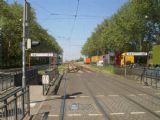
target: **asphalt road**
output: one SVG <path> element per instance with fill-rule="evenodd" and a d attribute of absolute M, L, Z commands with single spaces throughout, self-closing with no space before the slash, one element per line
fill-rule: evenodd
<path fill-rule="evenodd" d="M 57 95 L 49 96 L 47 100 L 42 103 L 40 108 L 39 113 L 48 113 L 48 119 L 51 120 L 60 120 L 58 119 L 65 120 L 160 120 L 160 89 L 157 89 L 146 86 L 143 86 L 136 81 L 131 80 L 127 80 L 122 77 L 110 74 L 106 74 L 98 72 L 93 72 L 85 70 L 86 71 L 80 71 L 73 73 L 69 73 L 65 75 L 62 81 Z"/>

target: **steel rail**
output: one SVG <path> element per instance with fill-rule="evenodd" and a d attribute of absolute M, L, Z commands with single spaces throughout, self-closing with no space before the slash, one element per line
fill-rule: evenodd
<path fill-rule="evenodd" d="M 110 120 L 110 118 L 108 114 L 107 114 L 102 106 L 98 100 L 94 95 L 92 91 L 86 82 L 85 84 L 83 78 L 82 80 L 84 85 L 88 91 L 91 97 L 94 101 L 97 106 L 100 110 L 103 115 L 104 115 L 105 119 L 106 120 Z M 88 80 L 88 78 L 85 79 Z"/>
<path fill-rule="evenodd" d="M 107 83 L 106 85 L 106 82 L 103 81 L 103 84 L 108 86 L 110 90 L 111 89 L 112 91 L 119 92 L 121 93 L 118 93 L 123 97 L 135 104 L 137 105 L 146 111 L 152 114 L 152 115 L 158 117 L 156 118 L 160 118 L 160 115 L 157 114 L 152 111 L 148 108 L 144 106 L 136 101 L 132 100 L 132 99 L 125 95 L 121 92 L 120 91 L 120 90 L 117 90 L 117 88 L 121 87 L 121 91 L 122 90 L 124 90 L 124 87 L 120 86 L 115 89 L 114 87 L 114 90 L 112 86 L 111 88 Z M 98 85 L 98 81 L 96 85 L 100 87 L 100 85 Z M 105 91 L 105 90 L 102 86 L 101 88 Z M 114 83 L 112 80 L 112 85 Z M 88 77 L 87 78 L 88 80 Z M 110 81 L 111 81 L 111 80 L 110 79 Z M 116 81 L 117 81 L 117 80 L 116 79 Z M 125 90 L 125 91 L 126 91 L 127 90 Z"/>
<path fill-rule="evenodd" d="M 131 85 L 118 80 L 118 79 L 114 77 L 115 80 L 116 80 L 116 82 L 117 82 L 125 86 L 127 86 L 131 87 L 131 88 L 139 91 L 153 97 L 159 99 L 160 101 L 160 97 L 156 96 L 155 96 L 152 94 L 142 90 L 142 89 L 137 88 L 139 87 L 135 87 Z M 115 81 L 113 81 L 111 82 L 115 82 Z M 112 76 L 112 78 L 113 78 L 113 77 Z M 125 87 L 125 89 L 126 89 L 126 88 Z"/>
<path fill-rule="evenodd" d="M 65 110 L 65 102 L 67 97 L 66 92 L 67 84 L 66 86 L 67 82 L 67 78 L 66 80 L 67 72 L 65 72 L 64 83 L 64 93 L 61 103 L 60 113 L 60 117 L 59 120 L 64 120 Z"/>
<path fill-rule="evenodd" d="M 129 84 L 122 82 L 124 81 L 118 81 L 120 80 L 114 77 L 115 80 L 119 83 L 126 86 L 129 86 L 134 89 L 137 90 L 141 91 L 141 92 L 146 94 L 155 98 L 160 99 L 160 97 L 156 96 L 154 96 L 154 95 L 142 90 L 142 89 L 137 88 L 139 87 L 135 87 Z M 85 73 L 85 69 L 88 70 L 90 69 L 83 67 L 83 70 Z M 94 71 L 90 70 L 92 71 L 90 72 L 96 72 Z M 105 77 L 106 75 L 102 73 Z M 114 78 L 111 76 L 110 76 L 110 77 Z M 113 81 L 112 80 L 112 82 L 113 82 Z M 114 82 L 115 82 L 115 81 L 114 80 Z"/>

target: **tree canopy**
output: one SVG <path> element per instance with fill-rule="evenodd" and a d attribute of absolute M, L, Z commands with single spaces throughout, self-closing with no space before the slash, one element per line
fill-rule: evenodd
<path fill-rule="evenodd" d="M 97 25 L 96 29 L 88 39 L 84 45 L 81 52 L 82 54 L 87 56 L 100 55 L 105 54 L 110 51 L 122 52 L 129 51 L 147 51 L 151 50 L 153 44 L 159 44 L 160 42 L 159 35 L 160 37 L 160 11 L 159 13 L 160 7 L 160 1 L 158 0 L 130 0 L 122 6 L 116 13 L 109 18 L 105 19 L 100 25 Z"/>
<path fill-rule="evenodd" d="M 2 42 L 2 51 L 1 55 L 4 62 L 2 63 L 7 65 L 12 64 L 18 65 L 21 64 L 22 52 L 20 45 L 20 42 L 22 42 L 22 21 L 23 7 L 22 5 L 15 2 L 13 4 L 9 4 L 3 0 L 0 0 L 0 22 L 1 34 L 0 38 Z M 47 30 L 46 30 L 37 22 L 36 15 L 33 8 L 32 10 L 31 8 L 31 12 L 30 17 L 31 15 L 30 28 L 30 38 L 33 40 L 39 40 L 40 42 L 40 46 L 36 47 L 31 50 L 31 52 L 54 52 L 60 54 L 62 54 L 63 50 L 62 49 L 56 41 L 56 40 L 54 37 L 47 33 Z"/>

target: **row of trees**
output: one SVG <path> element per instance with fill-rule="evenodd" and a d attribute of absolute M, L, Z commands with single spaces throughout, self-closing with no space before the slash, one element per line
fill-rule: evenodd
<path fill-rule="evenodd" d="M 122 7 L 118 10 L 119 11 L 109 18 L 106 19 L 99 25 L 97 27 L 90 37 L 88 39 L 84 45 L 81 51 L 83 55 L 89 56 L 106 54 L 107 52 L 112 51 L 122 52 L 129 51 L 147 51 L 151 50 L 153 44 L 159 44 L 160 42 L 160 38 L 159 40 L 160 34 L 160 0 L 130 0 L 122 6 Z"/>
<path fill-rule="evenodd" d="M 22 52 L 20 43 L 22 40 L 22 22 L 23 6 L 19 4 L 16 2 L 12 4 L 9 4 L 3 0 L 0 0 L 0 39 L 2 43 L 1 49 L 1 53 L 2 65 L 9 66 L 12 64 L 16 65 L 21 65 Z M 55 38 L 47 33 L 47 30 L 43 29 L 38 22 L 37 22 L 35 13 L 33 9 L 31 11 L 30 17 L 31 15 L 30 28 L 30 38 L 33 40 L 39 40 L 40 42 L 40 46 L 34 48 L 29 52 L 54 52 L 60 54 L 63 52 L 61 48 L 56 41 Z"/>

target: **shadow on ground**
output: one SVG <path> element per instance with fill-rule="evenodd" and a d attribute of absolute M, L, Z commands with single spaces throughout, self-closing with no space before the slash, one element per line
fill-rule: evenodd
<path fill-rule="evenodd" d="M 47 120 L 49 113 L 50 112 L 43 112 L 45 113 L 40 113 L 32 115 L 31 116 L 29 120 Z"/>
<path fill-rule="evenodd" d="M 74 96 L 82 94 L 82 92 L 75 92 L 77 93 L 67 94 L 64 96 L 61 96 L 61 100 L 62 99 L 65 97 L 65 99 L 74 99 L 75 97 Z"/>

